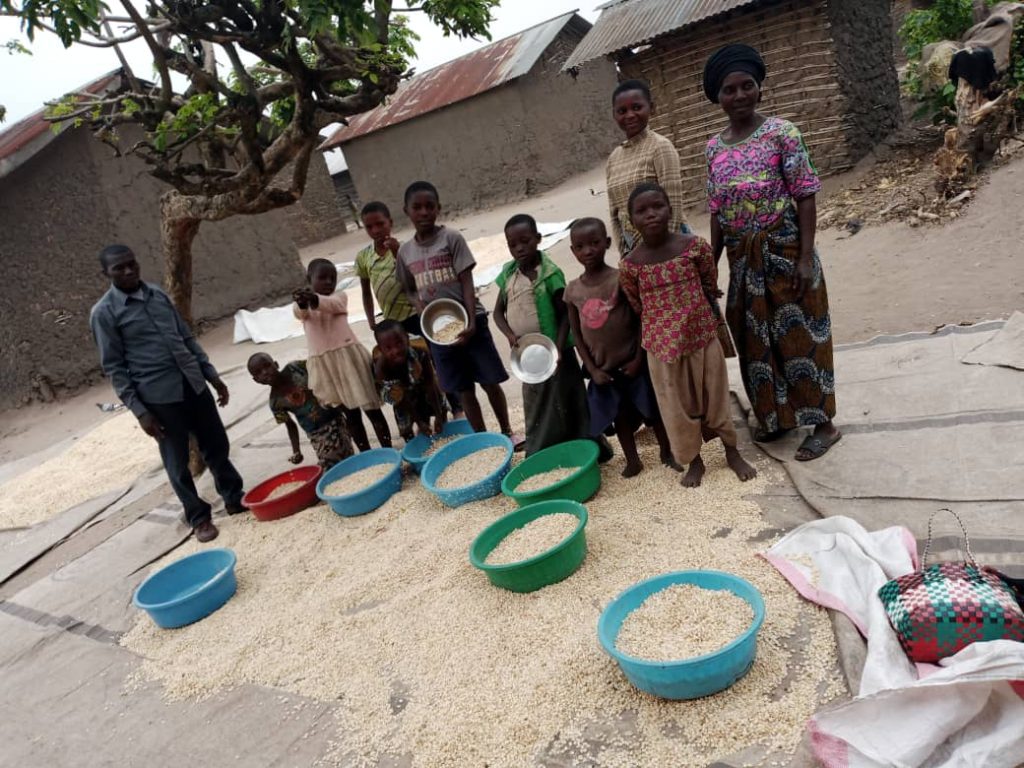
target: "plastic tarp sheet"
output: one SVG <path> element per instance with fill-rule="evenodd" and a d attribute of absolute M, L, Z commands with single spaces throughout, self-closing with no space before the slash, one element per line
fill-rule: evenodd
<path fill-rule="evenodd" d="M 823 458 L 805 464 L 792 459 L 806 429 L 761 447 L 783 464 L 803 498 L 822 516 L 845 515 L 872 531 L 898 523 L 909 527 L 920 542 L 925 538 L 928 517 L 937 509 L 951 506 L 965 521 L 977 559 L 1014 577 L 1024 577 L 1024 436 L 1024 373 L 1006 365 L 964 365 L 963 356 L 999 337 L 1003 322 L 964 327 L 950 326 L 938 332 L 881 337 L 868 342 L 835 347 L 838 412 L 836 422 L 844 438 Z M 939 560 L 960 559 L 962 534 L 946 521 L 938 521 L 932 551 Z M 1003 349 L 1003 360 L 1022 353 L 1019 340 Z M 734 385 L 741 380 L 734 366 L 729 376 Z M 736 392 L 745 410 L 750 408 L 742 391 Z"/>

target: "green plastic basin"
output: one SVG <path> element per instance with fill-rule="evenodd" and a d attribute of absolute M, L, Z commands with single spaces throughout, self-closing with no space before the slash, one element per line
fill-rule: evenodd
<path fill-rule="evenodd" d="M 565 499 L 542 502 L 521 508 L 497 520 L 480 533 L 470 547 L 470 560 L 473 566 L 485 572 L 493 585 L 516 592 L 531 592 L 566 579 L 582 565 L 586 555 L 585 527 L 588 519 L 587 509 L 577 502 Z M 530 559 L 518 562 L 498 565 L 486 564 L 486 558 L 507 535 L 540 517 L 556 513 L 567 513 L 575 515 L 579 519 L 579 523 L 573 534 L 551 549 Z"/>
<path fill-rule="evenodd" d="M 601 476 L 598 464 L 599 449 L 596 442 L 589 440 L 576 440 L 549 447 L 529 457 L 508 473 L 502 483 L 502 492 L 513 499 L 522 507 L 543 501 L 565 499 L 582 503 L 591 498 L 600 488 Z M 526 478 L 560 468 L 579 467 L 574 474 L 545 488 L 527 492 L 519 493 L 515 490 Z"/>

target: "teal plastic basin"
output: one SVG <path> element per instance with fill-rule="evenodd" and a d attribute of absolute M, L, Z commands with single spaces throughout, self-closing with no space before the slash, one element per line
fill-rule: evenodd
<path fill-rule="evenodd" d="M 644 692 L 662 698 L 675 700 L 694 699 L 714 694 L 729 687 L 746 674 L 755 661 L 757 634 L 764 621 L 765 609 L 761 594 L 752 584 L 737 576 L 722 571 L 692 570 L 664 574 L 638 583 L 624 591 L 603 610 L 598 625 L 598 635 L 602 647 L 618 664 L 630 682 Z M 675 584 L 691 584 L 710 590 L 728 590 L 750 604 L 755 615 L 750 626 L 730 643 L 710 654 L 674 661 L 654 661 L 637 658 L 619 651 L 615 645 L 617 636 L 626 617 L 650 596 Z"/>

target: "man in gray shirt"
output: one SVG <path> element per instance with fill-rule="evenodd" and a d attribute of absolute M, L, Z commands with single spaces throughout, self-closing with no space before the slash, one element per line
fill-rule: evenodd
<path fill-rule="evenodd" d="M 199 541 L 208 542 L 219 534 L 211 519 L 211 506 L 198 495 L 189 467 L 189 434 L 195 435 L 201 453 L 230 514 L 247 511 L 242 504 L 243 480 L 229 459 L 229 440 L 206 382 L 217 391 L 219 405 L 224 408 L 229 398 L 228 389 L 165 292 L 140 280 L 140 267 L 131 249 L 123 245 L 109 245 L 100 254 L 100 263 L 112 286 L 91 310 L 90 325 L 100 353 L 100 363 L 122 402 L 137 417 L 143 430 L 158 441 L 161 457 L 172 487 L 183 505 L 187 521 L 192 526 Z"/>

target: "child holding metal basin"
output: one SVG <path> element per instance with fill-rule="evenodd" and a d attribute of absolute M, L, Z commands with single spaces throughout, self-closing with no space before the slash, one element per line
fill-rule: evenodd
<path fill-rule="evenodd" d="M 568 315 L 563 297 L 566 281 L 563 272 L 539 247 L 541 239 L 535 220 L 530 215 L 518 214 L 505 224 L 505 236 L 513 260 L 505 264 L 496 281 L 499 293 L 494 312 L 495 325 L 504 333 L 513 349 L 518 345 L 520 337 L 533 333 L 539 333 L 554 341 L 559 352 L 557 368 L 550 378 L 539 384 L 523 384 L 523 401 L 526 429 L 526 454 L 530 455 L 549 446 L 590 436 L 589 414 L 583 377 L 570 337 Z M 604 440 L 605 454 L 611 451 Z"/>

